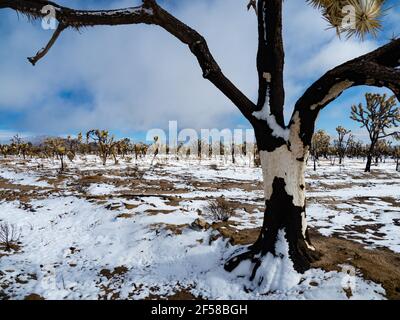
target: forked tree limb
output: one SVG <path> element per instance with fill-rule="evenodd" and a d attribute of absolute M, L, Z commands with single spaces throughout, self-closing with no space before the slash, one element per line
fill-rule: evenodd
<path fill-rule="evenodd" d="M 249 2 L 247 6 L 247 10 L 249 10 L 253 8 L 256 14 L 258 14 L 257 11 L 257 0 L 249 0 Z"/>
<path fill-rule="evenodd" d="M 203 72 L 203 77 L 207 79 L 211 82 L 228 98 L 234 103 L 245 117 L 253 124 L 255 120 L 252 114 L 256 108 L 255 104 L 240 91 L 223 73 L 211 53 L 205 40 L 199 33 L 176 18 L 158 5 L 155 0 L 143 0 L 142 6 L 113 10 L 76 10 L 61 6 L 51 1 L 37 0 L 0 0 L 0 8 L 9 8 L 33 18 L 42 18 L 47 15 L 42 13 L 43 7 L 49 5 L 54 7 L 56 16 L 55 17 L 61 26 L 67 26 L 73 28 L 89 27 L 103 25 L 110 26 L 136 24 L 146 24 L 159 26 L 174 36 L 189 47 L 191 51 L 195 56 Z M 58 29 L 53 36 L 46 48 L 38 53 L 36 57 L 32 58 L 35 63 L 46 55 L 57 39 L 62 30 Z"/>
<path fill-rule="evenodd" d="M 389 137 L 395 137 L 400 136 L 400 131 L 396 131 L 388 134 L 385 134 L 381 136 L 379 136 L 379 139 L 383 139 Z"/>
<path fill-rule="evenodd" d="M 400 39 L 396 39 L 372 52 L 347 62 L 329 71 L 307 89 L 301 98 L 296 103 L 292 117 L 291 125 L 295 124 L 297 116 L 301 119 L 301 138 L 305 146 L 310 146 L 312 135 L 314 131 L 315 122 L 320 111 L 339 96 L 346 90 L 350 88 L 363 85 L 381 87 L 385 87 L 393 91 L 400 102 L 400 71 L 398 68 L 400 65 Z"/>

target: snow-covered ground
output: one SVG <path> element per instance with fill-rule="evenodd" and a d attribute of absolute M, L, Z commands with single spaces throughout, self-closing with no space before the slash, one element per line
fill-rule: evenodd
<path fill-rule="evenodd" d="M 95 156 L 87 156 L 68 164 L 68 171 L 58 174 L 58 161 L 34 159 L 0 159 L 0 221 L 16 225 L 21 231 L 20 250 L 10 252 L 0 251 L 0 297 L 21 299 L 34 293 L 47 299 L 128 299 L 161 298 L 184 293 L 192 297 L 207 299 L 348 299 L 385 299 L 385 291 L 381 285 L 364 279 L 360 271 L 349 278 L 347 265 L 339 266 L 337 271 L 310 270 L 303 275 L 289 277 L 280 261 L 270 261 L 275 269 L 266 271 L 275 273 L 276 282 L 260 287 L 252 285 L 243 274 L 248 274 L 248 267 L 244 264 L 232 274 L 224 271 L 223 264 L 234 252 L 244 249 L 220 234 L 224 228 L 240 231 L 254 230 L 261 226 L 263 214 L 263 197 L 261 181 L 261 170 L 240 159 L 233 165 L 224 159 L 212 160 L 172 160 L 160 159 L 151 167 L 150 160 L 120 159 L 120 164 L 114 165 L 111 161 L 105 168 Z M 371 174 L 364 174 L 362 161 L 348 159 L 341 167 L 322 162 L 315 173 L 310 167 L 307 172 L 308 220 L 311 226 L 325 236 L 343 237 L 361 243 L 368 248 L 386 248 L 400 255 L 400 176 L 391 160 L 378 165 Z M 211 225 L 214 221 L 205 208 L 207 201 L 222 196 L 235 207 L 234 214 L 222 228 L 200 228 L 192 223 L 199 217 Z M 352 283 L 351 296 L 347 290 L 348 282 Z M 285 250 L 285 244 L 281 243 L 277 251 Z M 282 284 L 291 283 L 287 288 Z"/>

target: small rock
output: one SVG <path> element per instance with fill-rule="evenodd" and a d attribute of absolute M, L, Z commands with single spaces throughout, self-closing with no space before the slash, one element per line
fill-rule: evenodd
<path fill-rule="evenodd" d="M 192 229 L 200 231 L 201 230 L 207 230 L 211 227 L 210 226 L 204 219 L 198 218 L 191 224 L 191 227 Z"/>

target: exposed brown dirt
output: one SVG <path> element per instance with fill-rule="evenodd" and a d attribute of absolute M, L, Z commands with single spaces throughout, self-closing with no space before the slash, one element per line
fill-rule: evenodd
<path fill-rule="evenodd" d="M 121 214 L 117 215 L 117 217 L 115 218 L 128 219 L 132 218 L 135 216 L 132 214 L 128 213 L 125 213 Z"/>
<path fill-rule="evenodd" d="M 360 270 L 364 278 L 373 281 L 377 283 L 381 283 L 386 291 L 388 299 L 400 300 L 400 255 L 393 252 L 387 249 L 374 249 L 372 250 L 364 248 L 362 244 L 355 243 L 355 242 L 335 237 L 324 237 L 315 231 L 311 230 L 310 234 L 312 242 L 316 249 L 323 254 L 320 260 L 313 263 L 313 267 L 320 268 L 329 271 L 336 270 L 340 270 L 339 264 L 349 264 Z"/>
<path fill-rule="evenodd" d="M 169 210 L 153 209 L 149 209 L 144 211 L 145 213 L 151 216 L 153 215 L 164 214 L 168 214 L 173 212 L 176 210 Z"/>
<path fill-rule="evenodd" d="M 107 179 L 102 176 L 104 175 L 100 174 L 96 174 L 98 175 L 92 175 L 86 176 L 84 175 L 80 177 L 78 181 L 79 183 L 79 184 L 83 185 L 95 183 L 104 183 Z"/>
<path fill-rule="evenodd" d="M 228 180 L 224 180 L 216 182 L 190 180 L 185 182 L 189 183 L 197 189 L 216 190 L 224 190 L 237 189 L 241 189 L 247 192 L 257 191 L 262 189 L 262 182 L 236 181 Z"/>
<path fill-rule="evenodd" d="M 201 300 L 201 298 L 194 296 L 191 292 L 186 289 L 182 289 L 178 291 L 174 293 L 174 294 L 167 297 L 166 296 L 166 300 L 176 301 L 177 300 Z"/>
<path fill-rule="evenodd" d="M 33 293 L 32 293 L 32 294 L 25 296 L 24 300 L 46 300 L 41 296 L 37 294 Z"/>
<path fill-rule="evenodd" d="M 5 179 L 0 178 L 0 200 L 13 201 L 18 200 L 26 202 L 29 202 L 30 198 L 34 195 L 35 192 L 42 189 L 38 187 L 25 185 L 14 184 L 9 181 Z"/>
<path fill-rule="evenodd" d="M 138 207 L 138 205 L 136 205 L 124 203 L 125 208 L 128 210 L 132 210 Z"/>
<path fill-rule="evenodd" d="M 314 230 L 310 230 L 310 234 L 311 240 L 317 251 L 323 254 L 320 259 L 311 265 L 315 268 L 321 268 L 327 271 L 341 271 L 340 265 L 345 264 L 351 265 L 361 272 L 364 278 L 381 284 L 386 291 L 386 298 L 394 300 L 400 300 L 400 255 L 393 252 L 387 249 L 367 249 L 361 244 L 334 236 L 329 237 L 325 237 Z M 239 231 L 227 225 L 218 224 L 213 226 L 214 229 L 219 231 L 224 238 L 229 238 L 231 243 L 235 245 L 250 245 L 256 241 L 260 231 L 260 228 L 241 230 Z"/>
<path fill-rule="evenodd" d="M 128 268 L 124 266 L 119 266 L 113 269 L 115 270 L 112 271 L 108 269 L 102 269 L 99 274 L 107 278 L 108 280 L 114 277 L 122 276 L 123 275 L 128 272 Z"/>
<path fill-rule="evenodd" d="M 67 176 L 63 175 L 60 174 L 55 177 L 46 177 L 44 176 L 39 178 L 38 180 L 39 182 L 43 181 L 48 183 L 49 184 L 55 186 L 53 187 L 57 187 L 66 181 L 68 178 Z"/>
<path fill-rule="evenodd" d="M 161 230 L 166 230 L 170 232 L 175 235 L 180 235 L 182 234 L 184 229 L 188 227 L 188 224 L 183 224 L 179 225 L 160 223 L 156 223 L 149 226 L 150 230 L 158 232 Z"/>
<path fill-rule="evenodd" d="M 225 221 L 220 223 L 214 223 L 211 227 L 219 232 L 222 237 L 230 239 L 229 242 L 233 245 L 248 245 L 254 243 L 257 239 L 261 228 L 237 230 L 231 222 L 226 223 Z"/>

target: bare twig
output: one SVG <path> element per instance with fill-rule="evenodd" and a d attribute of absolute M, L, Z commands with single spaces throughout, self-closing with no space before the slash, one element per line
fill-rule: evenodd
<path fill-rule="evenodd" d="M 50 40 L 46 46 L 37 52 L 37 54 L 33 57 L 29 57 L 27 58 L 34 67 L 36 63 L 46 55 L 51 48 L 53 46 L 60 35 L 67 27 L 68 26 L 63 23 L 59 23 L 58 27 L 57 28 L 53 34 Z"/>

